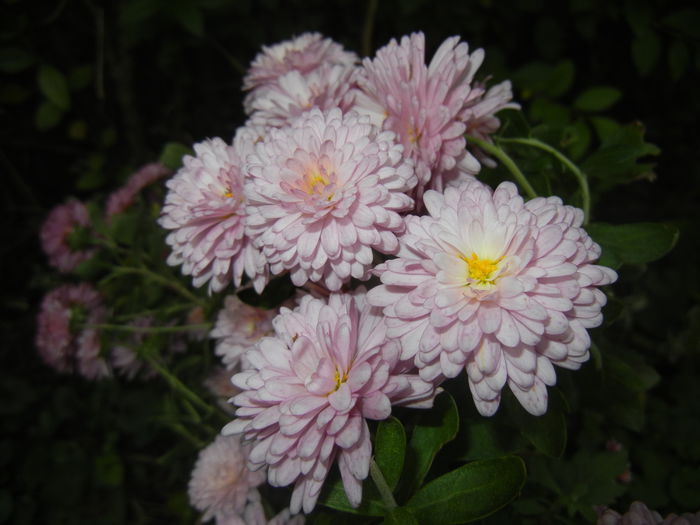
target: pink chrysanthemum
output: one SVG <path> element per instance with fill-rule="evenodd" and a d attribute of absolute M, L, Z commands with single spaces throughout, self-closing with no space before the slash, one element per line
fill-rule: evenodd
<path fill-rule="evenodd" d="M 272 46 L 263 46 L 262 50 L 254 59 L 244 79 L 244 89 L 249 90 L 275 82 L 280 77 L 291 71 L 297 71 L 303 74 L 310 73 L 325 64 L 351 67 L 359 60 L 355 53 L 344 50 L 341 45 L 317 33 L 304 33 L 298 37 Z"/>
<path fill-rule="evenodd" d="M 246 100 L 246 111 L 251 117 L 250 121 L 254 124 L 263 127 L 282 127 L 289 124 L 297 117 L 313 107 L 326 111 L 338 107 L 345 113 L 353 106 L 355 96 L 354 79 L 356 70 L 342 66 L 325 64 L 312 72 L 303 74 L 298 71 L 291 71 L 278 78 L 275 83 L 256 90 Z"/>
<path fill-rule="evenodd" d="M 375 59 L 363 59 L 364 72 L 358 80 L 361 90 L 357 97 L 357 111 L 371 115 L 374 124 L 395 132 L 405 149 L 405 154 L 414 160 L 419 181 L 417 191 L 418 198 L 422 195 L 423 188 L 443 189 L 443 175 L 467 174 L 474 175 L 480 171 L 480 163 L 467 149 L 464 133 L 477 129 L 481 135 L 495 131 L 492 127 L 499 122 L 492 115 L 504 107 L 518 107 L 508 103 L 511 97 L 509 83 L 505 82 L 486 93 L 482 84 L 474 83 L 473 79 L 484 58 L 484 50 L 478 49 L 470 55 L 468 45 L 455 37 L 449 38 L 439 47 L 429 65 L 425 65 L 425 39 L 422 32 L 401 38 L 400 44 L 393 40 L 386 46 L 377 51 Z"/>
<path fill-rule="evenodd" d="M 124 185 L 109 196 L 106 204 L 105 215 L 108 220 L 114 215 L 122 212 L 130 206 L 138 194 L 145 188 L 157 180 L 170 174 L 172 172 L 161 163 L 151 163 L 143 166 L 139 170 L 132 174 Z"/>
<path fill-rule="evenodd" d="M 204 514 L 202 522 L 215 518 L 218 525 L 248 525 L 241 517 L 249 500 L 258 498 L 256 487 L 265 481 L 264 471 L 254 472 L 249 470 L 246 465 L 250 447 L 242 444 L 237 436 L 219 436 L 214 441 L 200 452 L 189 482 L 188 491 L 191 504 Z"/>
<path fill-rule="evenodd" d="M 273 331 L 272 320 L 278 313 L 274 310 L 267 310 L 251 306 L 244 303 L 235 295 L 228 295 L 225 300 L 224 308 L 219 312 L 216 323 L 210 334 L 212 338 L 218 339 L 215 352 L 220 356 L 227 369 L 232 369 L 238 366 L 244 353 L 261 338 L 266 335 L 270 335 Z"/>
<path fill-rule="evenodd" d="M 105 316 L 105 310 L 99 293 L 87 283 L 81 283 L 77 285 L 63 285 L 47 293 L 42 302 L 37 320 L 36 344 L 40 355 L 45 362 L 60 372 L 70 373 L 77 369 L 91 379 L 109 375 L 109 368 L 100 356 L 100 345 L 95 328 L 86 328 L 82 325 L 102 322 Z"/>
<path fill-rule="evenodd" d="M 292 282 L 299 287 L 309 280 L 322 283 L 334 292 L 351 278 L 368 279 L 373 257 L 372 248 L 384 253 L 394 253 L 399 248 L 396 236 L 404 230 L 403 220 L 397 213 L 411 208 L 413 201 L 405 193 L 417 184 L 412 164 L 402 158 L 402 147 L 394 142 L 394 133 L 380 132 L 365 119 L 352 112 L 344 115 L 337 108 L 326 113 L 314 109 L 298 118 L 291 127 L 271 130 L 264 141 L 256 145 L 255 153 L 248 157 L 249 177 L 246 182 L 248 233 L 269 261 L 272 274 L 278 274 L 290 269 Z"/>
<path fill-rule="evenodd" d="M 332 294 L 326 302 L 306 295 L 294 311 L 284 308 L 273 322 L 277 336 L 262 338 L 246 355 L 252 368 L 234 376 L 233 383 L 243 391 L 232 400 L 238 407 L 236 419 L 224 428 L 224 434 L 242 434 L 246 440 L 256 440 L 248 460 L 251 468 L 268 467 L 268 482 L 274 486 L 295 484 L 290 505 L 291 512 L 312 512 L 333 461 L 337 458 L 346 494 L 353 505 L 359 505 L 362 495 L 362 481 L 367 477 L 371 455 L 371 441 L 365 418 L 381 420 L 390 416 L 392 403 L 422 407 L 432 406 L 434 388 L 416 375 L 407 374 L 405 364 L 400 362 L 397 345 L 385 341 L 386 328 L 380 311 L 367 305 L 363 291 L 353 295 Z"/>
<path fill-rule="evenodd" d="M 53 208 L 44 222 L 40 232 L 40 236 L 42 247 L 48 258 L 50 264 L 62 272 L 69 272 L 82 262 L 92 257 L 96 253 L 94 249 L 84 250 L 72 248 L 70 244 L 70 236 L 80 229 L 84 229 L 90 227 L 90 220 L 88 210 L 82 202 L 70 198 L 66 203 Z"/>
<path fill-rule="evenodd" d="M 245 234 L 245 199 L 243 191 L 242 160 L 255 139 L 251 130 L 243 128 L 237 134 L 233 145 L 229 145 L 219 138 L 204 141 L 194 146 L 196 157 L 185 156 L 183 160 L 184 165 L 173 178 L 166 183 L 169 190 L 159 223 L 166 229 L 172 230 L 165 240 L 173 248 L 167 263 L 174 266 L 181 265 L 183 274 L 192 275 L 194 286 L 198 287 L 209 281 L 209 291 L 220 291 L 232 281 L 239 287 L 244 272 L 252 279 L 256 290 L 261 292 L 267 281 L 267 269 L 264 259 L 258 250 L 254 248 Z"/>
<path fill-rule="evenodd" d="M 581 228 L 583 216 L 581 210 L 563 205 L 558 198 L 536 198 L 525 204 L 512 183 L 503 183 L 494 192 L 476 180 L 445 189 L 444 195 L 434 191 L 426 192 L 424 201 L 430 216 L 406 218 L 407 232 L 401 239 L 399 257 L 378 266 L 376 270 L 383 284 L 369 292 L 369 302 L 384 307 L 390 337 L 400 340 L 403 359 L 413 358 L 423 379 L 438 381 L 444 377 L 455 377 L 466 367 L 470 387 L 478 410 L 485 415 L 492 415 L 499 406 L 501 388 L 507 383 L 520 402 L 530 412 L 537 415 L 547 411 L 547 385 L 553 385 L 557 379 L 552 364 L 576 370 L 588 357 L 590 342 L 587 329 L 600 325 L 606 296 L 596 287 L 614 282 L 617 274 L 608 268 L 591 264 L 600 256 L 600 249 Z"/>

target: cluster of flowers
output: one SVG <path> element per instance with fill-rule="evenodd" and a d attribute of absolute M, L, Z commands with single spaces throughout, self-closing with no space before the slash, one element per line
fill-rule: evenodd
<path fill-rule="evenodd" d="M 658 512 L 649 509 L 643 502 L 635 501 L 630 506 L 628 511 L 622 515 L 612 509 L 606 508 L 602 508 L 598 509 L 599 516 L 597 521 L 597 525 L 700 525 L 700 511 L 694 514 L 686 513 L 680 516 L 674 513 L 670 514 L 664 519 Z"/>
<path fill-rule="evenodd" d="M 155 323 L 151 316 L 136 317 L 130 324 L 135 330 L 115 340 L 111 346 L 105 347 L 99 326 L 109 320 L 110 312 L 99 292 L 89 283 L 81 282 L 76 284 L 64 284 L 48 292 L 42 300 L 37 321 L 36 346 L 45 363 L 63 373 L 78 373 L 91 381 L 110 377 L 116 372 L 130 379 L 138 375 L 146 376 L 154 374 L 137 355 L 137 349 L 144 343 L 145 331 L 138 331 Z M 41 244 L 50 264 L 62 273 L 70 273 L 80 264 L 93 257 L 97 250 L 87 239 L 94 239 L 98 236 L 92 229 L 89 211 L 84 203 L 75 199 L 69 199 L 66 203 L 56 206 L 45 219 L 40 232 Z M 109 195 L 105 203 L 104 220 L 108 222 L 131 206 L 139 193 L 154 182 L 171 174 L 170 170 L 160 163 L 152 163 L 144 166 L 130 176 L 124 185 Z M 169 347 L 173 351 L 185 350 L 184 341 L 173 340 Z"/>
<path fill-rule="evenodd" d="M 395 405 L 429 408 L 442 382 L 465 371 L 474 401 L 482 415 L 494 414 L 506 383 L 529 413 L 540 415 L 547 409 L 547 386 L 556 383 L 554 365 L 575 369 L 588 359 L 590 342 L 587 329 L 600 325 L 605 296 L 598 288 L 616 280 L 614 271 L 594 264 L 601 251 L 582 228 L 583 213 L 554 197 L 523 200 L 512 183 L 503 183 L 493 190 L 473 177 L 489 159 L 467 148 L 465 134 L 486 140 L 499 126 L 497 111 L 515 107 L 508 81 L 489 88 L 473 78 L 483 59 L 483 50 L 472 51 L 456 36 L 445 41 L 426 65 L 424 35 L 417 33 L 392 42 L 360 63 L 355 54 L 314 33 L 264 49 L 253 62 L 243 85 L 250 91 L 244 102 L 249 119 L 230 143 L 218 137 L 198 143 L 178 173 L 167 182 L 168 192 L 160 221 L 172 250 L 168 262 L 214 293 L 246 277 L 260 293 L 273 275 L 288 273 L 294 285 L 326 293 L 302 295 L 293 306 L 241 323 L 241 306 L 231 299 L 213 332 L 235 388 L 236 417 L 222 432 L 233 439 L 253 471 L 264 470 L 271 486 L 293 485 L 290 512 L 312 512 L 333 462 L 337 462 L 348 501 L 358 506 L 373 453 L 366 419 L 385 420 Z M 214 516 L 220 511 L 208 490 L 216 492 L 220 479 L 211 474 L 211 484 L 194 480 L 189 493 L 194 505 Z M 220 509 L 222 513 L 242 515 L 254 496 L 236 497 L 239 504 Z M 350 288 L 351 279 L 366 280 L 376 275 L 382 283 L 370 290 Z M 261 478 L 246 475 L 245 494 L 250 494 Z M 376 265 L 377 253 L 391 256 Z M 197 465 L 206 463 L 204 450 Z"/>

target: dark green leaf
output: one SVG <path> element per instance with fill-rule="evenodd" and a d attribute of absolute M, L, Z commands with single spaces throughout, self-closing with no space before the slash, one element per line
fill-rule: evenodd
<path fill-rule="evenodd" d="M 587 231 L 591 236 L 601 247 L 603 251 L 599 264 L 611 266 L 615 268 L 624 263 L 633 264 L 641 264 L 651 262 L 660 258 L 670 251 L 676 244 L 679 234 L 678 228 L 670 224 L 664 223 L 642 223 L 618 225 L 613 225 L 601 223 L 595 223 L 587 225 Z"/>
<path fill-rule="evenodd" d="M 526 475 L 524 462 L 518 456 L 509 456 L 501 458 L 472 462 L 461 467 L 430 482 L 417 492 L 405 506 L 411 509 L 420 523 L 429 523 L 433 525 L 444 525 L 464 523 L 485 517 L 501 508 L 517 497 L 524 483 Z"/>
<path fill-rule="evenodd" d="M 689 53 L 685 44 L 681 40 L 676 40 L 670 45 L 668 52 L 668 61 L 672 80 L 677 81 L 684 75 L 688 67 L 689 61 Z"/>
<path fill-rule="evenodd" d="M 565 128 L 563 140 L 561 145 L 567 149 L 571 158 L 576 161 L 584 155 L 588 149 L 591 141 L 591 132 L 589 126 L 582 120 L 577 120 Z"/>
<path fill-rule="evenodd" d="M 641 75 L 647 75 L 655 66 L 658 61 L 660 53 L 660 42 L 658 37 L 653 32 L 649 31 L 634 38 L 631 44 L 631 52 L 633 60 L 637 68 Z"/>
<path fill-rule="evenodd" d="M 103 486 L 116 487 L 120 486 L 123 482 L 124 472 L 124 468 L 119 456 L 113 451 L 99 455 L 95 460 L 95 475 L 97 483 Z"/>
<path fill-rule="evenodd" d="M 467 460 L 473 460 L 500 457 L 517 451 L 525 447 L 526 443 L 518 432 L 514 432 L 512 427 L 498 422 L 492 418 L 481 418 L 474 421 L 465 422 L 465 437 L 466 451 L 460 458 Z"/>
<path fill-rule="evenodd" d="M 175 17 L 185 30 L 194 35 L 201 37 L 204 33 L 204 20 L 201 10 L 191 1 L 174 2 L 169 13 Z"/>
<path fill-rule="evenodd" d="M 412 494 L 423 482 L 437 453 L 445 444 L 454 439 L 459 427 L 459 417 L 455 401 L 449 393 L 444 392 L 436 398 L 434 407 L 430 410 L 421 413 L 413 430 L 409 444 L 404 477 L 407 494 Z"/>
<path fill-rule="evenodd" d="M 530 116 L 535 121 L 540 121 L 555 126 L 562 126 L 568 124 L 570 120 L 570 113 L 569 108 L 565 105 L 539 98 L 534 101 L 530 108 Z"/>
<path fill-rule="evenodd" d="M 69 74 L 68 81 L 70 88 L 75 91 L 82 90 L 90 84 L 93 76 L 93 70 L 91 65 L 84 65 L 72 69 Z"/>
<path fill-rule="evenodd" d="M 386 525 L 420 525 L 416 518 L 413 514 L 410 509 L 403 507 L 397 507 L 393 509 L 386 515 L 383 523 Z"/>
<path fill-rule="evenodd" d="M 630 358 L 626 359 L 622 359 L 610 353 L 604 353 L 604 370 L 608 378 L 623 385 L 629 390 L 636 393 L 641 393 L 648 390 L 658 383 L 660 378 L 657 372 L 651 367 L 639 359 Z"/>
<path fill-rule="evenodd" d="M 553 457 L 561 457 L 565 449 L 567 438 L 567 430 L 563 407 L 563 403 L 560 399 L 561 394 L 555 389 L 550 389 L 549 407 L 546 413 L 541 416 L 533 416 L 525 411 L 513 396 L 505 396 L 505 408 L 510 419 L 518 430 L 538 451 Z"/>
<path fill-rule="evenodd" d="M 319 499 L 319 503 L 328 507 L 338 510 L 355 514 L 370 516 L 382 516 L 387 512 L 373 483 L 368 479 L 363 484 L 363 495 L 362 502 L 358 508 L 352 507 L 347 499 L 340 476 L 336 476 L 333 480 L 327 481 L 324 485 L 323 491 Z"/>
<path fill-rule="evenodd" d="M 589 119 L 595 130 L 600 141 L 604 143 L 609 141 L 610 138 L 619 133 L 621 129 L 621 125 L 611 118 L 595 116 L 591 116 Z"/>
<path fill-rule="evenodd" d="M 192 149 L 182 144 L 174 142 L 170 142 L 165 145 L 161 153 L 159 161 L 174 172 L 182 166 L 182 158 L 186 155 L 194 155 Z"/>
<path fill-rule="evenodd" d="M 696 39 L 696 38 L 700 38 L 700 9 L 687 8 L 685 9 L 681 9 L 670 14 L 663 19 L 662 23 L 683 35 L 683 36 Z"/>
<path fill-rule="evenodd" d="M 621 96 L 621 92 L 617 89 L 609 86 L 600 86 L 586 90 L 575 99 L 574 103 L 574 107 L 579 110 L 589 112 L 598 112 L 606 110 L 617 102 Z"/>
<path fill-rule="evenodd" d="M 387 483 L 392 490 L 396 487 L 402 472 L 406 447 L 406 438 L 404 429 L 400 421 L 393 416 L 388 419 L 383 421 L 379 424 L 375 438 L 374 452 L 375 456 L 375 460 Z"/>
<path fill-rule="evenodd" d="M 46 99 L 62 110 L 67 110 L 70 106 L 70 99 L 67 82 L 65 76 L 58 70 L 52 66 L 44 64 L 39 67 L 38 72 L 38 83 L 40 90 Z"/>
<path fill-rule="evenodd" d="M 64 114 L 64 110 L 55 105 L 51 101 L 45 100 L 37 109 L 35 116 L 35 124 L 38 130 L 43 131 L 49 130 L 58 124 Z"/>
<path fill-rule="evenodd" d="M 555 98 L 560 96 L 567 92 L 571 86 L 573 82 L 575 74 L 575 68 L 571 60 L 565 60 L 560 62 L 552 69 L 546 93 L 550 96 Z"/>
<path fill-rule="evenodd" d="M 20 72 L 33 64 L 35 60 L 33 56 L 24 49 L 11 47 L 0 48 L 0 72 L 11 74 Z"/>

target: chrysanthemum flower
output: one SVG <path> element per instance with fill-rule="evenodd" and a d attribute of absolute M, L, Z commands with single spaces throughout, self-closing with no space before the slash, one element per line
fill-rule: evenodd
<path fill-rule="evenodd" d="M 431 385 L 406 372 L 405 364 L 400 362 L 397 345 L 385 341 L 386 328 L 381 312 L 366 303 L 364 291 L 353 295 L 332 294 L 327 301 L 305 296 L 294 311 L 284 308 L 274 322 L 276 337 L 262 338 L 246 356 L 253 367 L 234 376 L 233 383 L 243 391 L 232 400 L 238 406 L 236 419 L 224 428 L 224 434 L 242 434 L 245 439 L 255 441 L 249 459 L 250 468 L 268 467 L 268 482 L 274 486 L 294 485 L 290 508 L 292 512 L 312 512 L 332 463 L 337 459 L 346 494 L 353 505 L 359 505 L 362 495 L 362 481 L 367 477 L 371 455 L 371 441 L 365 418 L 380 420 L 389 417 L 392 404 L 430 407 L 435 393 Z"/>
<path fill-rule="evenodd" d="M 253 124 L 264 127 L 283 127 L 314 106 L 324 111 L 338 107 L 345 112 L 351 108 L 354 102 L 355 91 L 354 86 L 355 69 L 339 65 L 325 64 L 312 72 L 303 74 L 298 71 L 291 71 L 278 78 L 276 82 L 256 90 L 246 100 L 246 112 L 251 116 L 250 120 Z"/>
<path fill-rule="evenodd" d="M 479 161 L 466 149 L 465 132 L 476 130 L 482 135 L 493 132 L 498 123 L 493 114 L 503 108 L 518 106 L 508 103 L 511 97 L 510 84 L 506 81 L 486 93 L 482 84 L 474 83 L 473 79 L 484 58 L 484 50 L 478 49 L 469 55 L 469 47 L 457 37 L 450 37 L 439 47 L 429 65 L 425 65 L 425 39 L 422 32 L 401 38 L 400 44 L 394 39 L 386 46 L 377 51 L 375 59 L 363 59 L 364 72 L 358 79 L 361 92 L 357 97 L 356 109 L 371 116 L 374 123 L 386 130 L 394 131 L 405 150 L 405 154 L 415 161 L 418 179 L 417 196 L 421 197 L 423 188 L 443 189 L 443 175 L 448 174 L 452 179 L 457 174 L 477 174 L 480 169 Z"/>
<path fill-rule="evenodd" d="M 608 268 L 591 264 L 600 256 L 600 249 L 581 228 L 583 216 L 581 210 L 563 205 L 558 198 L 536 198 L 525 204 L 512 183 L 503 183 L 494 192 L 476 180 L 445 189 L 444 195 L 434 191 L 426 192 L 424 201 L 430 216 L 406 218 L 407 232 L 401 239 L 399 257 L 378 266 L 376 270 L 383 284 L 370 291 L 368 299 L 374 305 L 384 307 L 390 337 L 400 340 L 403 359 L 413 358 L 424 380 L 440 381 L 443 377 L 455 377 L 466 367 L 470 387 L 477 408 L 483 415 L 492 415 L 499 406 L 501 388 L 507 383 L 522 405 L 535 415 L 545 413 L 547 405 L 547 385 L 554 385 L 556 378 L 553 364 L 572 369 L 578 368 L 588 357 L 590 342 L 587 330 L 602 323 L 601 309 L 607 297 L 596 287 L 614 282 L 617 274 Z"/>
<path fill-rule="evenodd" d="M 92 257 L 96 253 L 94 249 L 82 249 L 72 246 L 72 237 L 91 226 L 88 210 L 82 202 L 70 198 L 66 203 L 53 208 L 42 225 L 40 235 L 42 247 L 48 258 L 50 264 L 62 272 L 68 272 L 72 270 L 79 264 Z"/>
<path fill-rule="evenodd" d="M 264 259 L 258 250 L 254 248 L 245 234 L 245 199 L 243 188 L 242 160 L 254 140 L 250 131 L 244 128 L 238 132 L 232 146 L 217 138 L 203 141 L 194 146 L 196 157 L 186 156 L 183 160 L 184 165 L 167 184 L 169 190 L 159 223 L 166 229 L 172 230 L 165 240 L 173 248 L 167 262 L 174 266 L 182 265 L 183 274 L 192 275 L 194 286 L 198 287 L 209 281 L 209 291 L 220 291 L 232 281 L 239 287 L 244 272 L 251 278 L 257 291 L 261 292 L 267 281 L 267 269 Z"/>
<path fill-rule="evenodd" d="M 352 112 L 344 115 L 338 108 L 324 113 L 316 108 L 304 114 L 290 127 L 270 130 L 264 141 L 257 144 L 254 154 L 248 156 L 248 177 L 245 188 L 247 200 L 248 232 L 268 260 L 273 275 L 289 270 L 294 284 L 299 287 L 309 280 L 321 283 L 334 292 L 351 278 L 367 279 L 373 259 L 372 248 L 384 253 L 395 253 L 398 247 L 396 235 L 404 230 L 403 219 L 397 213 L 411 208 L 413 200 L 405 194 L 417 183 L 412 164 L 402 159 L 402 147 L 394 142 L 394 133 L 380 132 L 365 119 Z"/>
<path fill-rule="evenodd" d="M 275 82 L 280 77 L 291 71 L 297 71 L 303 74 L 310 73 L 325 64 L 352 67 L 359 59 L 355 53 L 344 50 L 341 45 L 317 33 L 305 33 L 293 39 L 270 46 L 263 46 L 262 51 L 255 57 L 244 79 L 244 89 L 249 90 Z"/>
<path fill-rule="evenodd" d="M 109 368 L 100 356 L 100 346 L 97 331 L 93 328 L 86 328 L 85 325 L 102 322 L 106 314 L 100 295 L 93 287 L 86 283 L 75 285 L 63 285 L 51 291 L 43 298 L 37 320 L 36 345 L 40 355 L 45 362 L 60 372 L 71 373 L 77 368 L 87 377 L 91 379 L 109 375 Z"/>
<path fill-rule="evenodd" d="M 258 498 L 256 487 L 265 481 L 264 471 L 254 472 L 249 470 L 246 465 L 250 447 L 242 444 L 237 436 L 220 436 L 200 452 L 189 482 L 188 491 L 191 504 L 200 511 L 204 513 L 202 522 L 215 518 L 218 525 L 247 525 L 242 516 L 249 500 Z"/>
<path fill-rule="evenodd" d="M 219 313 L 214 327 L 209 336 L 217 340 L 215 353 L 220 356 L 227 369 L 232 369 L 238 366 L 244 353 L 261 338 L 273 332 L 272 320 L 277 314 L 277 310 L 268 310 L 254 307 L 242 302 L 236 295 L 230 295 L 226 297 L 224 307 Z"/>
<path fill-rule="evenodd" d="M 130 206 L 138 194 L 145 188 L 157 180 L 170 174 L 172 172 L 160 162 L 147 164 L 131 175 L 125 184 L 120 188 L 115 191 L 108 197 L 105 209 L 105 215 L 108 220 L 115 214 L 122 212 Z"/>

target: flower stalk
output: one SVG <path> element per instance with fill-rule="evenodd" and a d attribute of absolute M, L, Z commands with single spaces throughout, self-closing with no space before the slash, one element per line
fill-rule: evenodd
<path fill-rule="evenodd" d="M 390 510 L 398 506 L 392 492 L 385 479 L 379 467 L 373 458 L 370 463 L 370 475 L 378 490 L 387 510 Z"/>

